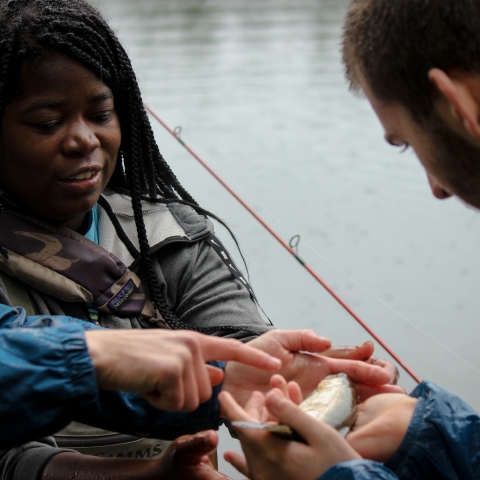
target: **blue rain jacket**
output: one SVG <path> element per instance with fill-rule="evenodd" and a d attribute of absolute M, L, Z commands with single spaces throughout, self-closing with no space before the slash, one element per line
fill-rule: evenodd
<path fill-rule="evenodd" d="M 331 468 L 321 476 L 321 480 L 384 480 L 407 479 L 411 480 L 424 479 L 466 480 L 480 479 L 480 416 L 458 397 L 429 382 L 423 382 L 412 392 L 411 396 L 419 399 L 405 438 L 391 461 L 384 466 L 376 462 L 365 460 L 345 462 Z"/>
<path fill-rule="evenodd" d="M 73 420 L 108 430 L 134 435 L 173 439 L 181 435 L 221 426 L 217 398 L 220 386 L 215 387 L 212 398 L 192 413 L 160 411 L 136 394 L 117 391 L 98 390 L 95 371 L 88 353 L 83 332 L 88 329 L 102 329 L 93 324 L 65 316 L 26 316 L 25 309 L 18 307 L 13 308 L 0 304 L 0 449 L 9 448 L 59 430 Z M 224 362 L 210 362 L 216 366 L 224 367 Z"/>

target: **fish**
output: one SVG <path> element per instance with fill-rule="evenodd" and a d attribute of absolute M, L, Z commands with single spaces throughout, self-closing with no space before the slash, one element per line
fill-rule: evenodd
<path fill-rule="evenodd" d="M 342 373 L 325 377 L 319 383 L 314 391 L 309 394 L 299 406 L 302 410 L 316 419 L 324 422 L 336 429 L 343 437 L 347 434 L 354 422 L 358 398 L 355 388 L 353 384 L 346 374 Z M 265 430 L 287 439 L 299 441 L 303 441 L 303 439 L 287 425 L 268 423 L 260 423 L 244 421 L 233 421 L 231 426 L 242 428 L 247 428 L 259 430 Z"/>

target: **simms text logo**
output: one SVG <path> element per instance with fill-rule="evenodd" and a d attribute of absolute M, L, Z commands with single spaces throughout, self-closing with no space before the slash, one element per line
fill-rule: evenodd
<path fill-rule="evenodd" d="M 158 456 L 162 454 L 162 444 L 157 444 L 152 447 L 148 447 L 144 449 L 122 452 L 114 452 L 104 453 L 100 452 L 95 454 L 95 456 L 102 457 L 128 458 L 143 459 L 149 459 Z"/>

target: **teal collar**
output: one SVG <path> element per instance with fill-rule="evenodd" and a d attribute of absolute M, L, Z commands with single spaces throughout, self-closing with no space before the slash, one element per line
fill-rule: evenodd
<path fill-rule="evenodd" d="M 88 217 L 88 226 L 87 231 L 84 235 L 84 237 L 97 244 L 99 244 L 98 229 L 98 219 L 97 204 L 95 204 L 91 211 L 87 213 Z"/>

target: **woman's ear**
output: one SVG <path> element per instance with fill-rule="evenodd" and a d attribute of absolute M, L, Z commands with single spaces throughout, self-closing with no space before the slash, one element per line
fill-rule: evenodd
<path fill-rule="evenodd" d="M 461 123 L 468 134 L 475 139 L 480 139 L 480 107 L 477 101 L 478 95 L 476 90 L 480 91 L 480 81 L 477 86 L 477 80 L 472 77 L 461 77 L 453 78 L 443 71 L 437 68 L 432 68 L 428 74 L 430 80 L 437 88 L 449 105 L 453 119 Z"/>

